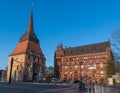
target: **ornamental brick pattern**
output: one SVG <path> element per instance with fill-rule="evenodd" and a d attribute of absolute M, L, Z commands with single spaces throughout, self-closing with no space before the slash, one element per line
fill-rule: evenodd
<path fill-rule="evenodd" d="M 76 81 L 74 80 L 79 80 L 81 79 L 88 83 L 92 82 L 91 81 L 100 83 L 101 82 L 106 82 L 107 76 L 107 63 L 110 59 L 112 57 L 112 53 L 110 47 L 110 42 L 108 41 L 109 42 L 104 42 L 93 44 L 82 46 L 75 47 L 63 48 L 63 47 L 60 43 L 60 46 L 59 44 L 55 52 L 54 61 L 54 67 L 55 65 L 54 71 L 54 75 L 55 77 L 60 79 L 61 80 L 68 80 L 72 82 Z"/>

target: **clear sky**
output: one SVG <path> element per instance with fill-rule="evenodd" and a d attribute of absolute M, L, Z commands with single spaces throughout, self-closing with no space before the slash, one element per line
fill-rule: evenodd
<path fill-rule="evenodd" d="M 34 30 L 38 37 L 40 41 L 40 45 L 47 60 L 46 61 L 46 65 L 49 66 L 53 66 L 54 62 L 54 53 L 58 44 L 62 43 L 64 47 L 67 46 L 67 47 L 71 46 L 71 47 L 84 45 L 94 43 L 106 41 L 110 38 L 111 32 L 116 29 L 120 26 L 120 0 L 1 0 L 0 3 L 0 69 L 6 67 L 8 63 L 8 56 L 14 49 L 18 43 L 19 39 L 23 34 L 26 30 L 28 23 L 30 13 L 31 9 L 31 2 L 34 2 L 33 12 L 34 22 Z"/>

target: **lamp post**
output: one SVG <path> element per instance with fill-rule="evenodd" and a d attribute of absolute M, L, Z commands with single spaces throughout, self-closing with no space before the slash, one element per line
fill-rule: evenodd
<path fill-rule="evenodd" d="M 81 65 L 82 67 L 83 62 L 80 62 L 80 80 L 82 80 L 82 70 Z"/>
<path fill-rule="evenodd" d="M 10 66 L 10 70 L 9 81 L 9 85 L 11 82 L 11 78 L 12 72 L 13 62 L 13 58 L 11 58 Z"/>
<path fill-rule="evenodd" d="M 36 62 L 33 62 L 33 69 L 32 67 L 33 71 L 32 81 L 35 82 L 36 80 L 36 67 L 37 69 L 36 65 L 37 66 Z"/>

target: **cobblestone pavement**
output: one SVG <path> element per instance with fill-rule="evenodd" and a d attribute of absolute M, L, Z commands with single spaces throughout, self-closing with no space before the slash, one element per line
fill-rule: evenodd
<path fill-rule="evenodd" d="M 0 93 L 83 93 L 87 93 L 85 89 L 83 92 L 81 91 L 79 91 L 78 86 L 77 84 L 45 84 L 31 83 L 14 83 L 10 84 L 6 83 L 0 83 Z"/>

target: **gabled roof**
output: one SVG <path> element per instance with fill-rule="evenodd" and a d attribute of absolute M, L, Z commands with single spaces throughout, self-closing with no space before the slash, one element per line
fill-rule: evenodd
<path fill-rule="evenodd" d="M 110 46 L 110 42 L 103 42 L 99 43 L 87 45 L 82 46 L 74 47 L 65 48 L 64 51 L 65 56 L 69 56 L 74 55 L 84 54 L 96 52 L 105 52 L 107 47 Z"/>
<path fill-rule="evenodd" d="M 37 37 L 34 32 L 33 18 L 32 12 L 31 12 L 29 21 L 28 26 L 26 31 L 22 36 L 19 41 L 20 42 L 27 40 L 30 40 L 34 42 L 39 44 L 39 41 Z"/>

